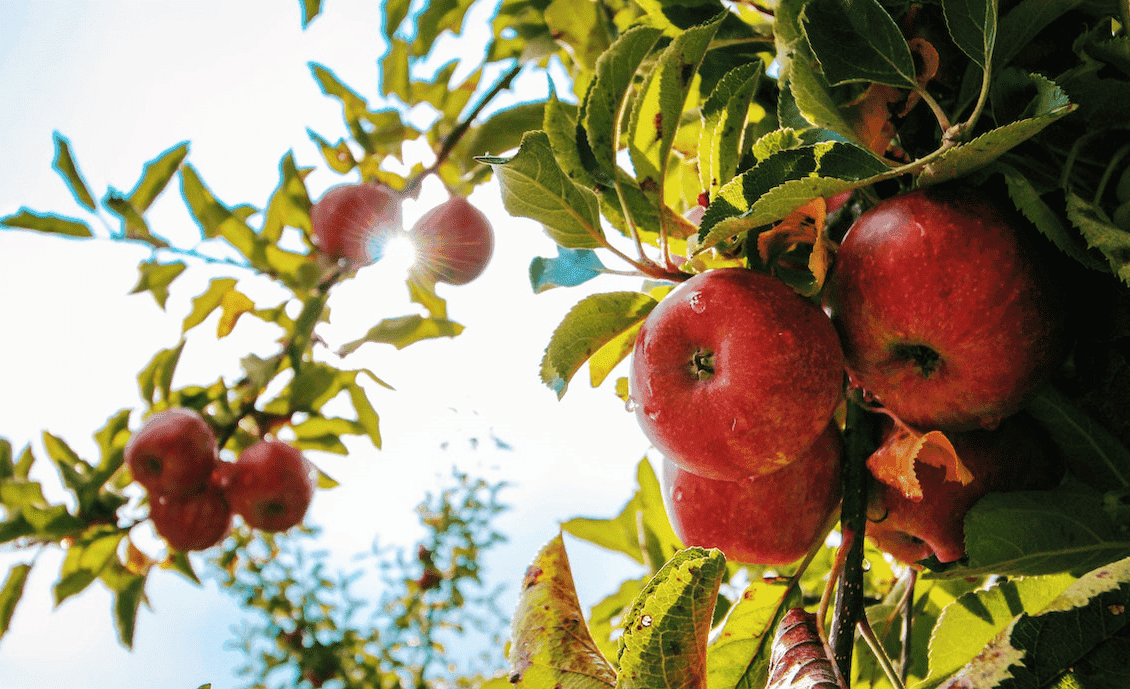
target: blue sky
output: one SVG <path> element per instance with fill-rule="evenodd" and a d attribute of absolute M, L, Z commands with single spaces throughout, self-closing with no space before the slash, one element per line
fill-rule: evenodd
<path fill-rule="evenodd" d="M 305 33 L 300 28 L 298 3 L 274 0 L 141 2 L 13 1 L 0 2 L 0 216 L 22 207 L 78 215 L 77 206 L 52 167 L 54 130 L 66 136 L 95 195 L 132 187 L 144 163 L 179 141 L 191 141 L 189 160 L 221 200 L 262 205 L 278 181 L 277 162 L 289 150 L 303 166 L 318 166 L 307 182 L 314 195 L 343 179 L 325 168 L 305 132 L 308 126 L 333 141 L 344 133 L 338 103 L 320 94 L 306 63 L 322 62 L 363 95 L 376 100 L 380 44 L 376 1 L 333 0 Z M 611 278 L 570 290 L 531 294 L 526 270 L 532 257 L 556 252 L 536 223 L 510 218 L 500 206 L 498 187 L 488 184 L 471 198 L 495 221 L 496 257 L 480 281 L 443 291 L 452 317 L 467 327 L 461 338 L 427 342 L 402 350 L 368 344 L 347 360 L 349 367 L 369 367 L 398 389 L 373 393 L 386 444 L 380 453 L 360 441 L 348 441 L 350 457 L 310 455 L 343 486 L 317 496 L 308 519 L 325 528 L 325 545 L 344 564 L 378 535 L 386 543 L 412 543 L 419 533 L 413 508 L 426 492 L 438 488 L 452 465 L 514 485 L 503 496 L 514 507 L 498 521 L 512 539 L 489 559 L 491 581 L 511 584 L 502 608 L 510 609 L 525 565 L 569 516 L 613 516 L 631 495 L 636 465 L 648 443 L 608 385 L 592 391 L 581 374 L 562 402 L 537 380 L 538 364 L 550 333 L 569 308 L 589 292 L 636 288 L 636 281 Z M 90 434 L 119 408 L 140 406 L 134 377 L 153 351 L 176 343 L 189 302 L 217 273 L 215 268 L 195 264 L 176 282 L 165 313 L 146 295 L 129 296 L 144 249 L 101 241 L 71 241 L 20 231 L 0 231 L 0 432 L 17 450 L 29 443 L 42 456 L 39 439 L 43 429 L 63 437 L 81 453 L 94 454 Z M 49 592 L 62 555 L 49 549 L 40 555 L 10 632 L 0 643 L 0 689 L 60 686 L 239 687 L 231 672 L 242 658 L 224 647 L 241 616 L 235 602 L 211 585 L 198 589 L 175 575 L 156 572 L 147 589 L 154 610 L 142 609 L 133 652 L 116 644 L 107 595 L 97 586 L 53 610 Z M 332 344 L 356 338 L 380 318 L 413 312 L 398 278 L 374 266 L 340 288 L 332 303 L 333 321 L 318 332 Z M 271 352 L 273 333 L 244 319 L 232 337 L 218 343 L 192 341 L 182 360 L 177 381 L 205 383 L 238 374 L 238 359 L 248 351 Z M 623 559 L 570 540 L 575 575 L 584 604 L 592 603 L 636 569 Z M 198 231 L 173 187 L 157 203 L 149 219 L 155 230 L 176 242 L 192 242 Z M 429 184 L 418 202 L 404 207 L 408 224 L 443 197 L 440 187 Z M 469 450 L 469 439 L 492 433 L 514 448 Z M 544 78 L 520 81 L 522 98 L 545 93 Z M 253 297 L 269 298 L 271 287 L 249 279 L 240 285 Z M 32 553 L 0 551 L 0 569 L 31 558 Z"/>

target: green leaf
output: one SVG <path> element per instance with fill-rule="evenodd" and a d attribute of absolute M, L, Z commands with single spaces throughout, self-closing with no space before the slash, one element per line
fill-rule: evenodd
<path fill-rule="evenodd" d="M 130 239 L 140 240 L 158 248 L 168 248 L 168 243 L 154 236 L 151 232 L 148 224 L 136 208 L 131 205 L 128 200 L 112 187 L 102 199 L 103 206 L 109 210 L 121 220 L 122 226 L 121 236 Z"/>
<path fill-rule="evenodd" d="M 332 71 L 316 63 L 308 63 L 315 79 L 325 94 L 335 98 L 342 104 L 344 118 L 352 136 L 369 154 L 375 153 L 375 149 L 368 133 L 361 124 L 361 120 L 368 112 L 367 101 L 339 80 Z"/>
<path fill-rule="evenodd" d="M 601 247 L 603 240 L 597 198 L 592 192 L 577 185 L 566 176 L 556 161 L 547 134 L 541 130 L 524 134 L 518 153 L 510 159 L 487 157 L 478 160 L 494 167 L 501 183 L 504 208 L 513 215 L 530 218 L 541 223 L 549 235 L 560 247 L 576 249 Z"/>
<path fill-rule="evenodd" d="M 142 399 L 151 405 L 154 401 L 154 395 L 159 390 L 162 399 L 168 399 L 170 392 L 173 375 L 186 341 L 182 339 L 176 347 L 158 351 L 146 366 L 138 375 L 138 383 Z"/>
<path fill-rule="evenodd" d="M 136 624 L 136 618 L 141 604 L 148 601 L 144 589 L 146 577 L 142 575 L 137 575 L 124 589 L 114 593 L 113 607 L 115 627 L 120 641 L 126 648 L 132 649 Z"/>
<path fill-rule="evenodd" d="M 992 54 L 996 39 L 997 21 L 997 3 L 992 0 L 943 0 L 942 6 L 947 26 L 956 45 L 978 65 L 983 69 L 988 69 L 992 61 Z"/>
<path fill-rule="evenodd" d="M 129 293 L 136 294 L 143 292 L 150 292 L 155 300 L 161 308 L 165 309 L 169 292 L 168 287 L 186 268 L 185 263 L 178 261 L 166 264 L 153 260 L 143 262 L 138 265 L 139 275 L 138 281 Z"/>
<path fill-rule="evenodd" d="M 685 686 L 704 687 L 706 679 L 706 647 L 719 587 L 726 570 L 725 558 L 718 549 L 689 548 L 677 554 L 663 566 L 641 593 L 625 618 L 619 649 L 619 673 L 616 686 L 620 689 Z"/>
<path fill-rule="evenodd" d="M 10 478 L 14 476 L 15 466 L 13 462 L 12 447 L 10 441 L 0 436 L 0 480 Z"/>
<path fill-rule="evenodd" d="M 1042 199 L 1033 185 L 1019 170 L 998 161 L 994 167 L 1004 175 L 1009 195 L 1015 205 L 1033 225 L 1058 248 L 1064 253 L 1087 267 L 1105 272 L 1108 268 L 1101 261 L 1088 253 L 1085 246 L 1079 242 L 1076 234 L 1070 230 L 1059 214 L 1050 208 Z"/>
<path fill-rule="evenodd" d="M 85 222 L 53 214 L 41 214 L 22 207 L 17 214 L 0 218 L 0 224 L 10 227 L 27 229 L 73 237 L 84 238 L 92 237 L 93 233 Z"/>
<path fill-rule="evenodd" d="M 536 130 L 542 127 L 547 106 L 546 102 L 531 102 L 518 104 L 491 114 L 489 118 L 469 131 L 466 153 L 471 157 L 502 154 L 517 148 L 525 132 Z"/>
<path fill-rule="evenodd" d="M 203 183 L 199 175 L 191 165 L 185 164 L 180 169 L 182 194 L 194 218 L 207 238 L 213 238 L 221 236 L 246 257 L 251 258 L 255 249 L 255 234 L 237 214 L 216 199 Z"/>
<path fill-rule="evenodd" d="M 100 461 L 91 479 L 91 484 L 100 485 L 110 478 L 124 462 L 124 448 L 130 436 L 129 425 L 131 409 L 122 409 L 110 417 L 102 428 L 95 432 L 94 436 L 100 451 Z"/>
<path fill-rule="evenodd" d="M 730 237 L 784 218 L 802 203 L 818 196 L 830 196 L 866 184 L 868 179 L 890 171 L 885 163 L 863 148 L 842 142 L 821 142 L 808 146 L 777 151 L 745 173 L 723 186 L 704 215 L 698 236 L 702 247 L 709 247 Z"/>
<path fill-rule="evenodd" d="M 609 35 L 608 24 L 603 6 L 596 3 L 578 3 L 573 0 L 553 0 L 545 10 L 544 19 L 557 42 L 568 45 L 575 60 L 588 69 L 592 69 L 599 57 L 606 53 L 611 39 Z"/>
<path fill-rule="evenodd" d="M 558 286 L 577 286 L 601 274 L 606 269 L 593 251 L 584 249 L 571 250 L 558 247 L 558 254 L 556 258 L 535 257 L 531 262 L 529 269 L 531 287 L 536 294 Z"/>
<path fill-rule="evenodd" d="M 694 77 L 710 43 L 726 14 L 722 14 L 710 23 L 689 29 L 675 38 L 661 53 L 654 67 L 647 74 L 640 93 L 634 101 L 628 127 L 628 150 L 639 186 L 646 190 L 654 189 L 659 191 L 659 198 L 663 199 L 662 188 L 665 181 L 669 156 Z"/>
<path fill-rule="evenodd" d="M 946 577 L 979 575 L 989 573 L 1019 576 L 1030 576 L 1068 572 L 1079 574 L 1130 554 L 1130 534 L 1115 524 L 1104 510 L 1103 496 L 1099 493 L 1060 488 L 1046 491 L 991 493 L 982 498 L 965 516 L 965 534 L 968 564 L 945 572 Z"/>
<path fill-rule="evenodd" d="M 126 535 L 112 526 L 105 529 L 97 529 L 77 540 L 68 548 L 60 573 L 60 578 L 53 588 L 55 606 L 59 605 L 68 598 L 82 591 L 94 581 L 115 555 L 118 545 Z"/>
<path fill-rule="evenodd" d="M 1115 226 L 1100 209 L 1090 204 L 1072 192 L 1067 193 L 1067 213 L 1070 220 L 1080 231 L 1090 247 L 1100 250 L 1109 262 L 1111 270 L 1125 283 L 1130 285 L 1130 233 Z"/>
<path fill-rule="evenodd" d="M 960 670 L 946 686 L 993 687 L 1000 686 L 1045 687 L 1078 662 L 1101 647 L 1110 639 L 1124 636 L 1130 604 L 1130 560 L 1124 559 L 1086 574 L 1037 614 L 1022 613 L 990 642 L 970 663 Z"/>
<path fill-rule="evenodd" d="M 87 462 L 79 457 L 62 439 L 43 430 L 42 436 L 44 447 L 49 457 L 56 467 L 65 486 L 76 494 L 85 487 L 94 468 Z"/>
<path fill-rule="evenodd" d="M 1030 75 L 1038 90 L 1038 94 L 1029 106 L 1026 117 L 987 132 L 966 143 L 951 148 L 925 167 L 918 180 L 919 186 L 934 184 L 962 177 L 986 165 L 1017 145 L 1029 139 L 1057 120 L 1070 113 L 1076 108 L 1056 84 L 1039 75 Z"/>
<path fill-rule="evenodd" d="M 963 595 L 944 609 L 931 636 L 929 648 L 929 676 L 915 689 L 925 689 L 936 686 L 960 669 L 972 659 L 1018 616 L 1026 612 L 1042 610 L 1077 580 L 1074 576 L 1061 574 L 1049 576 L 1021 578 L 1006 580 L 986 589 L 972 591 Z"/>
<path fill-rule="evenodd" d="M 217 339 L 222 339 L 230 334 L 241 315 L 253 311 L 255 306 L 251 299 L 238 290 L 232 289 L 223 294 L 220 301 L 221 315 L 217 327 Z"/>
<path fill-rule="evenodd" d="M 17 605 L 23 594 L 24 589 L 32 564 L 22 563 L 11 567 L 0 590 L 0 638 L 1 640 L 8 630 Z"/>
<path fill-rule="evenodd" d="M 670 524 L 666 512 L 661 485 L 649 461 L 645 457 L 637 465 L 637 490 L 618 515 L 610 519 L 574 518 L 562 523 L 562 529 L 567 533 L 611 551 L 625 554 L 639 563 L 647 566 L 651 572 L 656 572 L 682 545 Z"/>
<path fill-rule="evenodd" d="M 192 309 L 183 321 L 182 332 L 186 333 L 191 329 L 202 323 L 211 313 L 221 306 L 224 297 L 227 293 L 233 291 L 238 280 L 234 278 L 213 278 L 209 284 L 209 288 L 203 293 L 193 299 Z"/>
<path fill-rule="evenodd" d="M 411 0 L 388 0 L 383 3 L 384 17 L 384 35 L 390 37 L 394 34 L 408 14 L 411 3 Z"/>
<path fill-rule="evenodd" d="M 790 587 L 787 580 L 765 579 L 752 581 L 729 613 L 721 630 L 710 646 L 707 655 L 707 687 L 763 687 L 767 683 L 769 662 L 774 633 L 781 619 L 789 609 L 801 605 L 802 595 L 799 587 Z"/>
<path fill-rule="evenodd" d="M 369 400 L 364 388 L 359 385 L 355 375 L 346 387 L 356 414 L 358 423 L 363 431 L 370 439 L 375 448 L 380 449 L 382 445 L 379 417 Z"/>
<path fill-rule="evenodd" d="M 358 422 L 340 418 L 312 417 L 307 420 L 292 427 L 296 437 L 295 445 L 302 449 L 311 449 L 344 455 L 348 453 L 348 449 L 340 440 L 340 435 L 359 435 L 365 432 L 363 427 Z"/>
<path fill-rule="evenodd" d="M 802 26 L 811 48 L 819 60 L 824 75 L 832 85 L 858 81 L 884 84 L 901 88 L 914 88 L 916 84 L 916 71 L 912 54 L 896 23 L 877 0 L 809 0 L 801 13 Z"/>
<path fill-rule="evenodd" d="M 443 337 L 457 337 L 465 327 L 456 322 L 443 318 L 429 318 L 416 314 L 384 319 L 368 331 L 362 338 L 347 343 L 340 348 L 339 355 L 345 356 L 355 351 L 365 343 L 380 343 L 389 344 L 401 349 L 422 340 Z"/>
<path fill-rule="evenodd" d="M 1050 385 L 1042 387 L 1026 409 L 1049 433 L 1061 452 L 1071 474 L 1100 490 L 1107 490 L 1119 487 L 1130 487 L 1130 451 L 1114 436 Z"/>
<path fill-rule="evenodd" d="M 141 214 L 147 211 L 158 196 L 162 193 L 188 153 L 189 146 L 188 142 L 183 142 L 164 151 L 144 166 L 142 176 L 129 195 L 128 200 L 129 205 Z"/>
<path fill-rule="evenodd" d="M 701 109 L 702 126 L 699 141 L 699 170 L 701 186 L 713 198 L 722 184 L 734 176 L 745 145 L 744 139 L 746 119 L 762 73 L 762 62 L 756 61 L 736 67 L 725 74 L 715 87 Z"/>
<path fill-rule="evenodd" d="M 8 543 L 16 539 L 31 535 L 35 533 L 35 527 L 30 524 L 21 514 L 7 520 L 0 522 L 0 544 Z"/>
<path fill-rule="evenodd" d="M 611 46 L 597 60 L 593 79 L 585 97 L 581 122 L 596 167 L 593 171 L 606 185 L 615 179 L 617 145 L 626 101 L 633 78 L 644 58 L 649 54 L 662 32 L 655 28 L 635 26 L 622 33 Z"/>
<path fill-rule="evenodd" d="M 636 292 L 615 292 L 588 296 L 572 308 L 555 330 L 541 362 L 541 380 L 557 393 L 559 399 L 565 394 L 570 380 L 583 363 L 602 347 L 622 332 L 642 322 L 658 302 L 648 295 Z"/>
<path fill-rule="evenodd" d="M 600 600 L 589 610 L 589 628 L 595 642 L 603 655 L 607 658 L 616 656 L 618 640 L 621 632 L 619 621 L 651 579 L 654 573 L 650 569 L 645 576 L 635 579 L 629 579 L 621 582 L 617 591 Z"/>
<path fill-rule="evenodd" d="M 30 469 L 35 460 L 30 445 L 26 445 L 21 452 L 20 456 L 17 460 L 13 470 L 13 475 L 22 480 L 28 480 Z"/>
<path fill-rule="evenodd" d="M 584 615 L 578 599 L 562 536 L 558 535 L 543 547 L 527 570 L 521 588 L 517 608 L 513 617 L 510 662 L 514 671 L 510 678 L 511 683 L 518 688 L 537 689 L 549 686 L 567 686 L 573 689 L 596 689 L 612 687 L 616 682 L 616 673 L 599 651 L 585 624 Z"/>
<path fill-rule="evenodd" d="M 53 132 L 55 147 L 55 158 L 53 162 L 53 167 L 65 181 L 69 189 L 77 201 L 91 212 L 96 210 L 95 202 L 81 174 L 78 169 L 70 148 L 69 140 L 57 132 Z"/>
<path fill-rule="evenodd" d="M 309 137 L 319 148 L 327 165 L 336 172 L 343 175 L 349 173 L 357 164 L 347 143 L 344 139 L 340 139 L 336 145 L 332 145 L 326 140 L 308 127 L 307 132 Z"/>
<path fill-rule="evenodd" d="M 303 13 L 302 20 L 302 28 L 305 30 L 309 25 L 318 15 L 321 11 L 322 7 L 322 0 L 299 0 L 302 6 Z"/>
<path fill-rule="evenodd" d="M 311 202 L 304 181 L 305 173 L 297 168 L 292 152 L 286 154 L 280 162 L 280 181 L 268 204 L 261 235 L 267 241 L 277 244 L 284 226 L 293 227 L 310 233 L 310 214 Z"/>

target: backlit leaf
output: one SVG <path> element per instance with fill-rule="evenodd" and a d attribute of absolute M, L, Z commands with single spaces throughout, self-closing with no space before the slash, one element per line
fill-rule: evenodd
<path fill-rule="evenodd" d="M 43 431 L 42 438 L 45 450 L 58 471 L 65 485 L 71 490 L 77 492 L 85 486 L 92 472 L 92 466 L 77 455 L 64 440 L 50 433 Z"/>
<path fill-rule="evenodd" d="M 521 587 L 517 609 L 513 617 L 510 660 L 513 670 L 510 680 L 514 686 L 535 689 L 558 686 L 574 689 L 597 689 L 613 687 L 616 682 L 616 673 L 599 651 L 587 628 L 577 595 L 562 536 L 558 535 L 543 547 L 527 570 Z"/>
<path fill-rule="evenodd" d="M 215 310 L 220 307 L 225 295 L 234 289 L 237 282 L 236 278 L 215 278 L 210 281 L 209 287 L 205 292 L 193 299 L 192 310 L 185 319 L 182 326 L 182 332 L 186 332 L 201 323 Z"/>
<path fill-rule="evenodd" d="M 562 248 L 600 248 L 603 235 L 596 196 L 592 192 L 577 185 L 564 174 L 556 160 L 547 135 L 542 130 L 525 133 L 517 155 L 507 159 L 494 157 L 480 158 L 480 162 L 493 166 L 501 184 L 504 208 L 513 215 L 530 218 L 541 223 L 551 238 Z"/>
<path fill-rule="evenodd" d="M 55 158 L 53 162 L 53 167 L 65 181 L 72 194 L 79 203 L 90 211 L 94 211 L 96 207 L 92 196 L 77 166 L 70 148 L 70 143 L 68 139 L 57 132 L 53 134 L 55 146 Z"/>
<path fill-rule="evenodd" d="M 1067 196 L 1067 214 L 1074 226 L 1078 228 L 1090 247 L 1100 250 L 1107 259 L 1111 270 L 1125 283 L 1130 285 L 1130 233 L 1114 225 L 1101 210 L 1088 203 L 1074 193 L 1069 192 Z"/>
<path fill-rule="evenodd" d="M 22 207 L 17 214 L 0 218 L 0 224 L 10 227 L 27 229 L 73 237 L 83 238 L 92 237 L 93 233 L 85 222 L 53 214 L 40 214 Z"/>
<path fill-rule="evenodd" d="M 302 28 L 306 29 L 313 20 L 317 17 L 321 10 L 322 0 L 300 0 L 303 9 L 302 24 Z"/>
<path fill-rule="evenodd" d="M 366 343 L 378 343 L 391 344 L 399 350 L 421 340 L 444 337 L 457 337 L 463 330 L 464 326 L 451 320 L 436 318 L 429 318 L 416 314 L 384 319 L 372 328 L 361 338 L 347 343 L 340 348 L 339 354 L 343 356 L 350 354 Z"/>
<path fill-rule="evenodd" d="M 138 182 L 130 193 L 128 199 L 130 206 L 140 213 L 147 211 L 155 200 L 165 188 L 187 155 L 189 146 L 188 142 L 184 142 L 166 150 L 144 166 L 142 175 Z"/>
<path fill-rule="evenodd" d="M 744 149 L 745 121 L 761 75 L 762 63 L 757 61 L 744 64 L 726 73 L 715 87 L 701 108 L 702 127 L 698 144 L 699 158 L 699 171 L 701 186 L 713 197 L 722 184 L 734 176 L 741 155 Z"/>
<path fill-rule="evenodd" d="M 929 675 L 918 689 L 936 686 L 961 668 L 975 656 L 1018 616 L 1028 611 L 1042 610 L 1077 579 L 1071 575 L 1061 574 L 1042 577 L 1017 578 L 1000 582 L 989 588 L 972 591 L 963 595 L 944 609 L 932 634 L 929 647 Z"/>
<path fill-rule="evenodd" d="M 1130 559 L 1123 559 L 1085 574 L 1038 613 L 1026 612 L 1018 616 L 986 646 L 979 655 L 942 686 L 948 689 L 979 689 L 999 686 L 1044 687 L 1110 639 L 1122 635 L 1129 617 L 1127 610 L 1130 605 Z"/>
<path fill-rule="evenodd" d="M 179 261 L 163 264 L 155 261 L 146 261 L 138 264 L 139 277 L 137 282 L 129 293 L 134 294 L 149 291 L 160 307 L 164 310 L 169 294 L 168 286 L 187 268 L 185 264 Z"/>
<path fill-rule="evenodd" d="M 28 575 L 32 566 L 31 564 L 21 563 L 11 567 L 0 590 L 0 640 L 8 630 L 17 604 L 22 596 Z"/>
<path fill-rule="evenodd" d="M 247 296 L 235 289 L 230 289 L 222 294 L 220 301 L 221 314 L 217 327 L 217 338 L 222 339 L 231 333 L 240 316 L 254 309 L 255 305 Z"/>
<path fill-rule="evenodd" d="M 725 559 L 718 549 L 689 548 L 678 553 L 663 566 L 639 595 L 625 619 L 623 634 L 620 639 L 618 689 L 680 687 L 691 689 L 705 689 L 707 642 L 718 592 L 726 567 Z"/>
<path fill-rule="evenodd" d="M 707 657 L 707 685 L 713 687 L 764 687 L 768 680 L 768 671 L 774 631 L 787 611 L 801 603 L 801 590 L 796 587 L 789 587 L 787 580 L 777 579 L 752 581 L 728 614 L 723 627 L 709 647 Z"/>
<path fill-rule="evenodd" d="M 565 394 L 570 380 L 585 361 L 602 347 L 621 333 L 643 321 L 658 302 L 648 295 L 636 292 L 615 292 L 592 295 L 584 299 L 572 308 L 555 330 L 541 362 L 541 380 L 557 393 L 559 399 Z"/>
<path fill-rule="evenodd" d="M 141 604 L 147 600 L 144 590 L 146 577 L 142 575 L 137 575 L 126 588 L 115 593 L 113 602 L 115 627 L 120 641 L 126 648 L 133 648 L 134 635 L 136 626 L 136 618 Z"/>
<path fill-rule="evenodd" d="M 379 423 L 379 416 L 371 404 L 365 391 L 357 382 L 355 375 L 353 380 L 346 386 L 359 423 L 364 432 L 370 439 L 375 448 L 380 449 L 382 445 Z"/>
<path fill-rule="evenodd" d="M 182 339 L 176 347 L 158 351 L 146 366 L 139 373 L 137 378 L 142 399 L 149 403 L 153 403 L 155 393 L 160 391 L 162 399 L 168 399 L 173 375 L 186 341 Z"/>
<path fill-rule="evenodd" d="M 261 234 L 265 239 L 273 243 L 279 241 L 284 225 L 310 232 L 310 214 L 311 202 L 304 181 L 304 172 L 297 167 L 292 153 L 287 153 L 279 164 L 280 174 L 280 181 L 268 204 Z"/>

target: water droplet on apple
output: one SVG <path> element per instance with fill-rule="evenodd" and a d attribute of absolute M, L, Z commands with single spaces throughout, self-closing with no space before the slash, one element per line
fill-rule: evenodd
<path fill-rule="evenodd" d="M 629 396 L 625 401 L 625 407 L 626 411 L 630 413 L 634 413 L 638 406 L 637 402 Z"/>
<path fill-rule="evenodd" d="M 694 292 L 689 296 L 688 301 L 691 308 L 695 313 L 703 313 L 706 309 L 706 305 L 700 292 Z"/>
<path fill-rule="evenodd" d="M 683 501 L 684 497 L 684 491 L 680 488 L 676 488 L 672 493 L 672 497 L 673 501 L 678 502 Z"/>
<path fill-rule="evenodd" d="M 657 420 L 660 416 L 661 413 L 659 409 L 651 408 L 650 410 L 645 407 L 644 412 L 649 419 L 653 421 Z"/>

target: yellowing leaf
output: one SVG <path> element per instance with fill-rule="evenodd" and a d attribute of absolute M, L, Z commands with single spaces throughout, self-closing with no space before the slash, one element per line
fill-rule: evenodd
<path fill-rule="evenodd" d="M 255 305 L 247 296 L 237 290 L 233 289 L 224 293 L 220 302 L 222 313 L 218 323 L 217 332 L 217 338 L 223 338 L 230 334 L 234 328 L 236 323 L 241 315 L 254 309 Z"/>
<path fill-rule="evenodd" d="M 867 461 L 867 467 L 878 481 L 896 488 L 910 500 L 920 501 L 923 496 L 914 467 L 916 461 L 946 469 L 946 481 L 959 481 L 963 486 L 972 481 L 973 476 L 958 456 L 951 442 L 941 431 L 921 432 L 894 418 L 894 426 L 879 449 L 872 454 Z"/>
<path fill-rule="evenodd" d="M 560 533 L 544 547 L 527 570 L 513 622 L 513 643 L 509 654 L 513 670 L 510 681 L 514 686 L 532 689 L 543 687 L 566 686 L 577 689 L 599 689 L 613 687 L 616 681 L 615 671 L 598 649 L 587 628 L 577 595 L 562 537 Z"/>

